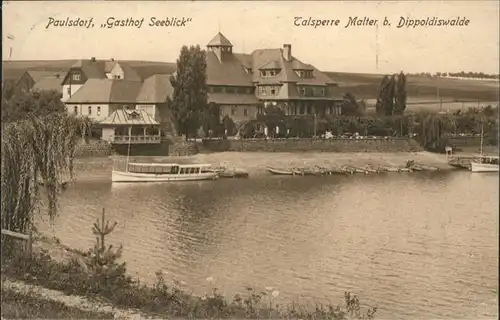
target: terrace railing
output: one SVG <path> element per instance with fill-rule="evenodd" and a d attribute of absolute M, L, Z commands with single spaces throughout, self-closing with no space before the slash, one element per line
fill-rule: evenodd
<path fill-rule="evenodd" d="M 130 140 L 131 145 L 132 144 L 153 144 L 160 143 L 161 139 L 160 135 L 133 135 L 129 137 L 128 135 L 115 135 L 113 141 L 110 143 L 117 144 L 128 144 Z"/>

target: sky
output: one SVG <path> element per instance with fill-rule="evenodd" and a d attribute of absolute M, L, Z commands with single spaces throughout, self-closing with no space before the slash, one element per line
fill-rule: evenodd
<path fill-rule="evenodd" d="M 233 43 L 233 52 L 251 53 L 254 49 L 281 48 L 285 43 L 291 44 L 293 56 L 324 71 L 371 73 L 406 72 L 448 72 L 471 71 L 497 74 L 499 70 L 499 1 L 262 1 L 139 1 L 39 1 L 3 2 L 2 60 L 24 60 L 83 59 L 93 57 L 98 59 L 141 60 L 175 62 L 183 45 L 199 45 L 203 47 L 220 31 Z M 396 28 L 401 17 L 416 19 L 436 18 L 445 20 L 458 18 L 470 20 L 467 26 L 421 26 L 414 28 Z M 51 18 L 58 20 L 93 19 L 94 27 L 46 27 Z M 145 19 L 141 27 L 100 28 L 111 17 L 118 19 Z M 168 18 L 192 18 L 185 26 L 173 27 L 148 27 L 151 17 L 161 20 Z M 318 20 L 339 20 L 338 26 L 295 26 L 296 17 Z M 345 27 L 351 17 L 378 19 L 378 27 L 368 26 Z M 383 26 L 385 16 L 392 26 Z"/>

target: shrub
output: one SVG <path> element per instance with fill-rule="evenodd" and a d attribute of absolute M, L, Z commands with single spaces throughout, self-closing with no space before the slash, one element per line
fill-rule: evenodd
<path fill-rule="evenodd" d="M 83 262 L 73 259 L 68 262 L 57 262 L 51 259 L 45 251 L 29 257 L 22 255 L 15 255 L 2 261 L 2 274 L 70 294 L 98 297 L 117 306 L 136 309 L 162 317 L 167 316 L 197 318 L 296 318 L 309 319 L 344 319 L 348 316 L 360 319 L 372 319 L 377 308 L 369 309 L 362 314 L 358 298 L 345 292 L 345 307 L 339 307 L 318 305 L 313 312 L 305 307 L 294 304 L 282 306 L 273 303 L 273 299 L 280 293 L 272 288 L 266 291 L 258 292 L 253 288 L 246 288 L 247 295 L 237 295 L 230 301 L 226 299 L 214 288 L 209 296 L 198 297 L 184 292 L 176 284 L 168 285 L 161 272 L 156 273 L 157 281 L 152 287 L 146 286 L 126 275 L 126 263 L 118 263 L 122 248 L 105 247 L 105 237 L 113 231 L 114 226 L 110 227 L 108 222 L 104 224 L 104 211 L 102 220 L 95 223 L 93 230 L 96 235 L 96 245 L 83 255 Z"/>

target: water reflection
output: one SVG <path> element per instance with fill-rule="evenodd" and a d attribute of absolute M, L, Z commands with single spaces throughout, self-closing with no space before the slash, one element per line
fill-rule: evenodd
<path fill-rule="evenodd" d="M 188 288 L 200 294 L 207 290 L 206 278 L 211 276 L 217 279 L 216 285 L 229 295 L 239 291 L 246 285 L 259 287 L 274 286 L 280 291 L 280 301 L 295 299 L 312 302 L 341 301 L 343 291 L 354 291 L 362 297 L 364 302 L 381 306 L 380 317 L 427 318 L 493 317 L 496 313 L 498 242 L 498 176 L 476 175 L 466 172 L 442 173 L 438 172 L 371 176 L 296 177 L 263 176 L 250 179 L 158 184 L 128 184 L 112 185 L 106 182 L 78 183 L 64 194 L 61 204 L 61 214 L 56 221 L 55 231 L 64 243 L 86 250 L 92 243 L 91 224 L 99 216 L 101 207 L 105 207 L 108 219 L 120 222 L 110 242 L 125 245 L 124 257 L 131 271 L 148 282 L 154 280 L 154 272 L 160 269 L 169 272 L 170 276 L 186 281 Z"/>

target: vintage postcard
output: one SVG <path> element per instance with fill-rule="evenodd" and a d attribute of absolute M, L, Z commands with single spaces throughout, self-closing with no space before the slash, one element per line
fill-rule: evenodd
<path fill-rule="evenodd" d="M 20 318 L 289 319 L 498 319 L 499 49 L 499 1 L 423 1 L 6 1 L 2 3 L 2 175 L 2 319 Z"/>

